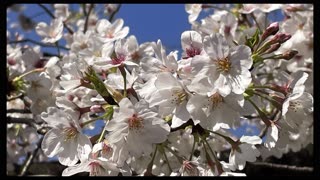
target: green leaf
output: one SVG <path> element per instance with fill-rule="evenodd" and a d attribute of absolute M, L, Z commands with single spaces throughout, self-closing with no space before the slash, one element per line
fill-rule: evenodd
<path fill-rule="evenodd" d="M 93 83 L 95 89 L 104 99 L 108 104 L 113 105 L 117 105 L 117 104 L 114 100 L 112 96 L 111 96 L 102 80 L 99 78 L 91 66 L 90 68 L 89 66 L 88 71 L 89 72 L 85 72 L 86 77 L 85 78 L 91 82 Z"/>

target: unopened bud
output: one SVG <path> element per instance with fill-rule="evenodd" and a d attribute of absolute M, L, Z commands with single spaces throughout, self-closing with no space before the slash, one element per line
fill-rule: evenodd
<path fill-rule="evenodd" d="M 268 54 L 273 52 L 279 49 L 281 45 L 280 43 L 278 43 L 271 45 L 270 48 L 265 51 L 265 54 Z"/>
<path fill-rule="evenodd" d="M 272 44 L 279 43 L 281 44 L 285 42 L 291 38 L 291 35 L 286 33 L 279 33 L 275 35 L 269 42 L 270 46 Z"/>
<path fill-rule="evenodd" d="M 262 35 L 261 37 L 261 41 L 263 41 L 268 37 L 271 35 L 275 35 L 279 30 L 279 23 L 277 22 L 273 22 L 275 23 L 272 23 L 267 27 L 265 31 Z"/>
<path fill-rule="evenodd" d="M 285 52 L 282 54 L 282 59 L 289 60 L 293 58 L 294 56 L 298 54 L 298 51 L 294 50 L 290 50 Z"/>

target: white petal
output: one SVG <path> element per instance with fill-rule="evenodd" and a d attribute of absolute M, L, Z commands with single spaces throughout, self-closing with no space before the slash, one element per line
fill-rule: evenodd
<path fill-rule="evenodd" d="M 240 138 L 240 142 L 244 142 L 250 144 L 261 144 L 262 142 L 261 138 L 258 136 L 243 136 Z"/>
<path fill-rule="evenodd" d="M 61 141 L 65 140 L 64 139 L 64 136 L 63 136 L 61 131 L 57 129 L 50 129 L 45 135 L 42 142 L 41 147 L 43 151 L 48 157 L 52 157 L 56 155 L 62 151 L 63 149 L 63 147 L 61 145 Z"/>
<path fill-rule="evenodd" d="M 63 170 L 62 175 L 63 176 L 69 176 L 82 172 L 90 172 L 90 167 L 89 165 L 90 161 L 85 161 L 87 162 L 81 162 L 80 164 L 73 166 L 67 167 L 67 168 Z"/>

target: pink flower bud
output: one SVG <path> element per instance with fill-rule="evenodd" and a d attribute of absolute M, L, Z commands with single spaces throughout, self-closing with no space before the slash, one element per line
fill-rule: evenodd
<path fill-rule="evenodd" d="M 269 45 L 274 44 L 278 42 L 281 44 L 285 42 L 291 38 L 291 35 L 286 33 L 279 33 L 277 34 L 270 39 L 269 44 L 271 44 Z"/>
<path fill-rule="evenodd" d="M 294 50 L 291 50 L 284 52 L 282 56 L 282 59 L 289 60 L 293 58 L 294 56 L 298 54 L 298 51 Z"/>
<path fill-rule="evenodd" d="M 271 53 L 279 49 L 281 45 L 280 43 L 277 43 L 272 45 L 271 44 L 270 48 L 265 51 L 265 54 Z"/>
<path fill-rule="evenodd" d="M 273 22 L 275 23 L 272 23 L 267 27 L 265 31 L 262 35 L 261 37 L 261 41 L 263 41 L 268 37 L 271 35 L 275 35 L 279 30 L 279 23 L 277 22 Z"/>

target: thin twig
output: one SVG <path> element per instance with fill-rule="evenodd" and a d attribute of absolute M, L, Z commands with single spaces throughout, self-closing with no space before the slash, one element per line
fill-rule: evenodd
<path fill-rule="evenodd" d="M 40 7 L 46 11 L 48 15 L 54 19 L 55 19 L 55 17 L 50 11 L 47 7 L 41 4 L 38 4 Z M 73 32 L 74 34 L 73 30 L 68 27 L 68 26 L 64 21 L 63 24 L 64 26 L 72 36 Z"/>
<path fill-rule="evenodd" d="M 32 162 L 41 146 L 41 145 L 43 138 L 42 136 L 41 138 L 38 142 L 37 144 L 37 148 L 28 156 L 23 166 L 22 167 L 21 171 L 19 175 L 20 176 L 24 176 L 32 163 Z"/>
<path fill-rule="evenodd" d="M 92 10 L 94 6 L 94 4 L 91 4 L 89 8 L 89 10 L 86 16 L 84 28 L 83 33 L 86 33 L 88 27 L 89 17 Z"/>
<path fill-rule="evenodd" d="M 116 10 L 110 15 L 109 20 L 111 23 L 115 15 L 119 10 L 121 6 L 121 4 L 119 4 Z"/>
<path fill-rule="evenodd" d="M 288 165 L 278 164 L 263 162 L 256 162 L 252 163 L 248 163 L 251 164 L 256 167 L 258 166 L 263 167 L 273 168 L 277 169 L 293 171 L 304 172 L 313 172 L 313 167 L 302 167 L 292 166 Z"/>
<path fill-rule="evenodd" d="M 28 109 L 9 109 L 8 108 L 7 113 L 18 113 L 27 114 L 32 112 Z"/>
<path fill-rule="evenodd" d="M 27 124 L 32 125 L 33 121 L 34 121 L 34 119 L 28 118 L 16 118 L 9 116 L 7 116 L 7 123 L 14 123 Z"/>
<path fill-rule="evenodd" d="M 28 39 L 25 39 L 17 41 L 11 41 L 7 43 L 9 44 L 20 43 L 24 43 L 28 42 L 39 45 L 45 47 L 49 47 L 56 48 L 57 46 L 53 44 L 47 44 L 43 43 L 30 39 L 26 38 Z M 68 50 L 70 49 L 62 46 L 58 46 L 60 49 Z"/>

